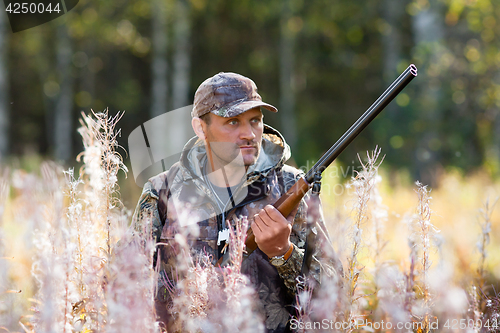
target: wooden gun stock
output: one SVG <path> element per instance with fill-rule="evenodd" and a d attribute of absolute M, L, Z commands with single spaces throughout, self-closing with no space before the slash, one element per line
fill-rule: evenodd
<path fill-rule="evenodd" d="M 276 201 L 273 205 L 285 218 L 297 207 L 301 200 L 309 190 L 310 185 L 304 178 L 300 178 L 289 190 Z M 246 247 L 247 255 L 254 251 L 258 247 L 255 241 L 255 237 L 251 228 L 249 228 L 247 234 L 246 243 Z"/>

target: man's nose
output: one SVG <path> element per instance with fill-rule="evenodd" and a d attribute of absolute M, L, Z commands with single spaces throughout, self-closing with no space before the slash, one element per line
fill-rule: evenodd
<path fill-rule="evenodd" d="M 253 140 L 256 136 L 254 132 L 254 129 L 249 121 L 239 128 L 241 129 L 240 134 L 240 139 L 247 140 Z"/>

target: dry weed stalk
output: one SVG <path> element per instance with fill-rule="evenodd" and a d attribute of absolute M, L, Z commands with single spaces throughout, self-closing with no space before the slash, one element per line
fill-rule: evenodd
<path fill-rule="evenodd" d="M 355 311 L 354 306 L 357 299 L 356 295 L 356 291 L 358 284 L 358 278 L 363 268 L 358 259 L 358 255 L 362 245 L 362 228 L 367 218 L 368 204 L 374 186 L 376 181 L 377 171 L 384 158 L 379 163 L 378 160 L 381 150 L 377 147 L 371 153 L 367 153 L 367 160 L 364 164 L 358 154 L 362 169 L 361 171 L 356 171 L 356 176 L 348 185 L 354 187 L 356 195 L 356 201 L 353 208 L 354 212 L 354 218 L 352 223 L 353 231 L 353 243 L 351 253 L 347 259 L 348 265 L 347 269 L 346 284 L 347 297 L 349 304 L 345 314 L 345 320 L 351 322 L 355 319 L 353 313 Z"/>
<path fill-rule="evenodd" d="M 154 273 L 152 260 L 154 247 L 153 241 L 151 236 L 146 239 L 132 232 L 127 232 L 113 251 L 109 263 L 106 267 L 105 290 L 106 296 L 107 318 L 111 320 L 106 325 L 106 332 L 115 332 L 119 333 L 126 332 L 156 332 L 155 321 L 156 317 L 154 311 L 154 290 L 157 277 Z M 143 230 L 143 234 L 151 234 L 151 230 Z"/>
<path fill-rule="evenodd" d="M 497 198 L 490 206 L 490 200 L 487 198 L 483 208 L 479 208 L 480 217 L 481 221 L 479 225 L 481 229 L 481 233 L 478 241 L 477 241 L 476 246 L 480 254 L 480 258 L 476 272 L 476 277 L 477 285 L 472 284 L 468 291 L 469 301 L 469 315 L 476 322 L 484 319 L 484 321 L 496 320 L 495 314 L 498 315 L 498 311 L 495 311 L 495 307 L 493 307 L 494 301 L 498 301 L 495 296 L 488 298 L 488 289 L 485 285 L 486 276 L 485 269 L 485 264 L 488 253 L 486 249 L 490 242 L 490 236 L 492 224 L 491 221 L 491 217 L 494 208 L 499 198 Z M 479 328 L 475 326 L 475 332 L 479 332 Z M 480 300 L 484 298 L 483 302 Z"/>
<path fill-rule="evenodd" d="M 88 245 L 83 243 L 82 234 L 82 230 L 83 224 L 89 221 L 82 218 L 83 210 L 83 205 L 82 201 L 79 197 L 80 193 L 79 187 L 83 182 L 82 178 L 75 179 L 73 168 L 63 172 L 65 173 L 68 189 L 66 194 L 69 200 L 69 203 L 67 211 L 67 215 L 69 226 L 75 230 L 76 234 L 76 238 L 75 243 L 76 247 L 75 260 L 75 270 L 77 274 L 76 281 L 75 281 L 80 295 L 84 295 L 85 283 L 83 278 L 84 274 L 84 248 Z"/>
<path fill-rule="evenodd" d="M 83 182 L 84 189 L 83 198 L 73 197 L 77 200 L 70 203 L 69 212 L 75 213 L 71 222 L 73 228 L 77 230 L 78 258 L 78 264 L 81 279 L 78 284 L 82 286 L 80 298 L 74 307 L 73 316 L 83 318 L 78 322 L 83 323 L 83 327 L 102 330 L 106 324 L 107 309 L 106 304 L 106 297 L 103 282 L 112 255 L 110 247 L 118 241 L 119 235 L 123 234 L 119 221 L 123 219 L 122 205 L 118 198 L 117 174 L 121 169 L 125 174 L 128 169 L 124 166 L 121 155 L 115 150 L 119 147 L 116 139 L 121 130 L 115 130 L 116 124 L 124 114 L 119 112 L 113 117 L 109 116 L 107 110 L 102 113 L 82 114 L 81 126 L 78 130 L 82 137 L 84 146 L 84 151 L 78 155 L 77 160 L 83 159 L 84 164 L 80 171 L 81 182 Z M 72 179 L 76 184 L 69 187 L 77 186 L 80 181 Z"/>
<path fill-rule="evenodd" d="M 410 266 L 408 271 L 405 275 L 405 285 L 404 308 L 408 316 L 407 320 L 411 319 L 412 310 L 416 296 L 414 289 L 416 284 L 416 266 L 418 262 L 418 257 L 417 246 L 412 236 L 408 237 L 408 245 L 410 249 L 410 253 L 409 258 L 410 262 Z"/>
<path fill-rule="evenodd" d="M 381 266 L 376 275 L 376 284 L 379 289 L 375 295 L 376 299 L 376 311 L 381 311 L 382 313 L 381 318 L 377 318 L 373 321 L 379 322 L 382 320 L 393 323 L 402 322 L 408 322 L 409 318 L 405 309 L 406 293 L 406 282 L 404 274 L 400 272 L 396 266 L 392 265 Z"/>
<path fill-rule="evenodd" d="M 42 195 L 47 199 L 37 204 L 41 211 L 39 226 L 35 231 L 34 244 L 37 249 L 36 258 L 33 263 L 32 272 L 39 285 L 39 289 L 36 295 L 37 302 L 33 324 L 34 332 L 71 332 L 73 328 L 71 319 L 72 303 L 78 298 L 71 282 L 71 277 L 74 271 L 74 265 L 73 261 L 74 247 L 71 240 L 73 236 L 72 230 L 68 228 L 64 214 L 64 196 L 62 190 L 64 186 L 61 179 L 62 172 L 58 166 L 43 164 L 41 168 L 43 180 L 38 180 L 40 186 L 34 186 L 39 191 L 43 189 Z"/>
<path fill-rule="evenodd" d="M 241 273 L 241 266 L 243 259 L 243 254 L 245 251 L 246 246 L 245 244 L 249 222 L 246 216 L 242 216 L 239 218 L 234 217 L 233 222 L 234 227 L 229 229 L 229 247 L 230 255 L 232 270 L 236 273 Z"/>
<path fill-rule="evenodd" d="M 430 202 L 431 198 L 429 195 L 429 191 L 426 186 L 416 181 L 418 200 L 416 222 L 420 238 L 422 250 L 421 262 L 422 266 L 424 293 L 424 298 L 427 302 L 429 298 L 429 293 L 427 281 L 429 269 L 431 265 L 431 261 L 429 257 L 431 245 L 431 240 L 430 238 L 433 231 L 437 231 L 437 229 L 432 225 L 430 220 L 431 216 Z"/>
<path fill-rule="evenodd" d="M 476 329 L 477 332 L 498 332 L 500 328 L 500 294 L 494 290 L 492 295 L 486 298 L 484 314 L 480 317 L 482 323 L 484 323 L 482 330 Z M 474 318 L 478 317 L 479 311 L 474 311 Z M 477 297 L 477 291 L 473 290 L 474 294 L 470 296 Z M 475 302 L 474 306 L 478 308 L 479 302 Z M 485 326 L 487 322 L 489 325 L 489 327 Z"/>
<path fill-rule="evenodd" d="M 117 176 L 120 169 L 126 174 L 128 171 L 126 166 L 124 165 L 122 157 L 116 150 L 119 146 L 116 138 L 121 134 L 120 130 L 115 130 L 116 125 L 124 113 L 119 112 L 113 117 L 109 117 L 107 108 L 103 113 L 96 113 L 92 112 L 93 117 L 82 113 L 82 118 L 80 122 L 82 126 L 78 130 L 83 139 L 84 150 L 77 158 L 78 162 L 83 155 L 84 166 L 81 171 L 89 177 L 88 182 L 92 192 L 87 194 L 87 198 L 91 200 L 91 204 L 95 206 L 96 214 L 94 217 L 95 221 L 99 221 L 106 231 L 106 243 L 107 255 L 110 256 L 110 248 L 113 241 L 117 241 L 111 239 L 112 219 L 111 215 L 114 208 L 122 204 L 116 196 L 119 189 Z"/>
<path fill-rule="evenodd" d="M 382 200 L 378 186 L 382 181 L 382 177 L 377 173 L 378 169 L 377 167 L 375 178 L 375 183 L 372 189 L 371 198 L 371 202 L 370 209 L 373 228 L 373 233 L 375 237 L 374 251 L 375 275 L 381 267 L 382 263 L 382 253 L 387 243 L 383 235 L 385 228 L 385 224 L 387 220 L 388 216 L 387 207 L 383 205 Z M 382 163 L 380 161 L 379 165 Z"/>
<path fill-rule="evenodd" d="M 241 268 L 245 246 L 245 242 L 249 225 L 248 219 L 245 216 L 233 217 L 233 228 L 230 228 L 230 252 L 231 264 L 221 270 L 224 278 L 224 293 L 226 300 L 224 315 L 219 314 L 222 320 L 224 331 L 229 332 L 264 332 L 263 320 L 257 312 L 255 305 L 255 300 L 257 296 L 255 291 L 250 285 L 249 279 L 241 273 Z"/>
<path fill-rule="evenodd" d="M 220 283 L 216 277 L 218 275 L 209 258 L 205 256 L 192 257 L 190 246 L 190 239 L 199 235 L 198 218 L 195 214 L 190 214 L 191 210 L 189 205 L 176 204 L 177 215 L 181 226 L 174 239 L 176 252 L 176 276 L 173 276 L 174 281 L 164 281 L 164 284 L 172 286 L 168 291 L 173 301 L 173 305 L 170 311 L 175 319 L 173 326 L 175 332 L 184 330 L 189 331 L 203 331 L 212 324 L 207 320 L 208 314 L 208 310 L 214 305 L 210 296 L 212 288 L 216 288 Z M 156 245 L 169 245 L 160 243 Z"/>
<path fill-rule="evenodd" d="M 99 222 L 93 219 L 95 216 L 93 207 L 86 196 L 81 197 L 80 185 L 85 186 L 85 179 L 80 178 L 75 179 L 73 170 L 71 169 L 65 172 L 68 186 L 67 195 L 69 199 L 69 204 L 67 210 L 68 225 L 70 229 L 74 231 L 74 237 L 72 241 L 75 246 L 75 251 L 73 259 L 75 267 L 73 279 L 72 280 L 78 291 L 78 298 L 73 305 L 72 314 L 76 328 L 85 329 L 89 329 L 103 325 L 103 318 L 102 314 L 99 310 L 104 303 L 102 285 L 102 271 L 105 262 L 101 251 L 103 244 L 104 235 L 101 231 Z"/>
<path fill-rule="evenodd" d="M 248 228 L 248 221 L 246 217 L 233 218 L 233 227 L 230 231 L 229 247 L 231 263 L 223 268 L 217 268 L 213 266 L 210 259 L 199 255 L 195 259 L 191 254 L 188 240 L 190 236 L 197 235 L 196 224 L 187 222 L 181 224 L 190 227 L 181 229 L 180 233 L 176 235 L 175 240 L 179 248 L 177 260 L 179 278 L 171 293 L 174 303 L 172 312 L 179 320 L 174 329 L 181 331 L 212 332 L 263 332 L 264 328 L 262 319 L 255 308 L 255 301 L 256 293 L 250 285 L 247 277 L 241 273 L 241 263 L 245 246 L 246 232 Z M 190 212 L 189 208 L 181 211 L 179 218 L 197 220 L 191 215 L 183 214 L 182 211 Z"/>
<path fill-rule="evenodd" d="M 482 222 L 480 223 L 481 231 L 480 239 L 476 245 L 479 252 L 480 256 L 479 266 L 477 270 L 479 290 L 486 292 L 485 287 L 485 263 L 487 255 L 486 247 L 489 245 L 490 241 L 491 226 L 492 226 L 491 220 L 491 216 L 494 208 L 499 199 L 498 197 L 490 206 L 490 201 L 489 197 L 484 204 L 483 208 L 479 209 L 480 215 Z"/>
<path fill-rule="evenodd" d="M 297 286 L 296 303 L 295 307 L 296 311 L 296 315 L 294 319 L 299 323 L 307 323 L 313 321 L 311 317 L 313 310 L 313 303 L 312 299 L 313 293 L 313 288 L 309 282 L 302 276 L 297 277 Z M 305 333 L 306 329 L 301 324 L 297 330 L 298 333 Z M 328 297 L 326 301 L 321 305 L 325 306 L 329 306 L 331 302 Z M 329 317 L 333 311 L 327 314 L 325 318 Z"/>
<path fill-rule="evenodd" d="M 414 222 L 414 226 L 417 230 L 420 241 L 421 253 L 420 259 L 421 265 L 421 270 L 422 305 L 420 309 L 412 309 L 412 315 L 419 320 L 425 333 L 430 331 L 430 321 L 431 317 L 430 310 L 432 306 L 432 298 L 430 293 L 428 277 L 430 268 L 432 263 L 430 259 L 431 245 L 431 238 L 440 231 L 431 223 L 431 217 L 430 200 L 433 199 L 429 196 L 430 190 L 418 181 L 416 183 L 417 188 L 416 191 L 418 198 L 417 210 Z"/>
<path fill-rule="evenodd" d="M 473 319 L 476 324 L 483 316 L 483 314 L 480 307 L 480 297 L 479 295 L 480 291 L 478 291 L 476 286 L 472 285 L 468 291 L 469 293 L 470 301 L 469 310 L 469 314 Z M 477 328 L 473 331 L 478 332 Z"/>
<path fill-rule="evenodd" d="M 43 212 L 45 208 L 45 204 L 48 198 L 45 194 L 45 191 L 39 178 L 33 174 L 29 174 L 21 170 L 14 170 L 11 175 L 12 200 L 9 201 L 11 208 L 10 210 L 13 214 L 12 218 L 15 223 L 23 224 L 26 231 L 24 235 L 24 242 L 27 246 L 28 251 L 34 251 L 35 244 L 33 231 L 44 227 L 44 223 L 42 223 Z M 26 323 L 27 329 L 31 329 L 32 324 L 26 321 L 34 316 L 30 315 L 24 317 L 22 321 Z M 10 321 L 17 322 L 22 314 L 27 314 L 23 310 L 20 315 L 11 317 Z M 32 275 L 30 278 L 33 285 L 36 285 L 36 278 Z M 24 324 L 18 323 L 22 326 Z"/>
<path fill-rule="evenodd" d="M 400 300 L 394 296 L 394 290 L 398 290 L 397 283 L 401 281 L 401 276 L 395 274 L 393 270 L 387 267 L 388 262 L 384 261 L 382 257 L 383 252 L 388 242 L 384 237 L 385 225 L 388 218 L 388 213 L 387 208 L 383 203 L 382 197 L 379 190 L 379 185 L 382 181 L 382 177 L 378 173 L 378 167 L 375 171 L 374 183 L 370 195 L 370 201 L 368 205 L 368 209 L 372 224 L 373 243 L 369 246 L 372 248 L 374 267 L 370 270 L 373 274 L 371 281 L 367 283 L 366 287 L 368 296 L 367 299 L 367 311 L 373 311 L 373 320 L 377 322 L 386 321 L 387 315 L 394 317 L 400 317 L 399 310 L 395 315 L 379 309 L 379 302 L 383 299 L 387 305 L 389 298 L 392 301 Z M 392 306 L 391 310 L 395 309 Z M 378 164 L 380 166 L 382 162 Z"/>
<path fill-rule="evenodd" d="M 185 329 L 189 331 L 204 331 L 211 324 L 208 318 L 208 311 L 214 304 L 210 298 L 213 288 L 217 288 L 220 282 L 216 277 L 218 275 L 214 268 L 211 264 L 211 260 L 205 256 L 192 257 L 189 242 L 189 238 L 196 237 L 199 233 L 198 220 L 197 216 L 189 215 L 190 207 L 183 207 L 178 215 L 182 225 L 181 232 L 175 236 L 175 241 L 179 247 L 178 253 L 176 258 L 177 280 L 171 294 L 174 300 L 173 313 L 177 314 L 179 321 L 176 325 L 178 330 Z"/>

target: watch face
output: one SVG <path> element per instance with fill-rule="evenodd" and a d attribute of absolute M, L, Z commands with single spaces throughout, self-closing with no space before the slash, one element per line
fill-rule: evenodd
<path fill-rule="evenodd" d="M 280 266 L 284 264 L 285 262 L 284 258 L 283 257 L 280 257 L 276 258 L 272 258 L 270 261 L 272 265 L 276 266 Z"/>

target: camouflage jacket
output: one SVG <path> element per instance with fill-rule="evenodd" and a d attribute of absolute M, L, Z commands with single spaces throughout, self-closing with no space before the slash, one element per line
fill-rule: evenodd
<path fill-rule="evenodd" d="M 265 205 L 274 203 L 302 174 L 300 170 L 284 164 L 290 156 L 290 149 L 279 132 L 266 125 L 264 132 L 261 152 L 256 163 L 248 168 L 245 182 L 235 193 L 235 205 L 228 208 L 224 217 L 218 212 L 213 193 L 205 181 L 202 172 L 207 159 L 204 143 L 195 137 L 187 143 L 179 161 L 171 169 L 152 178 L 146 183 L 136 209 L 133 223 L 136 230 L 141 230 L 144 217 L 152 217 L 152 231 L 154 239 L 161 244 L 157 249 L 158 262 L 160 274 L 159 285 L 156 302 L 171 302 L 167 291 L 169 281 L 174 281 L 176 262 L 175 236 L 183 225 L 179 211 L 183 204 L 189 204 L 189 216 L 196 216 L 195 221 L 199 229 L 196 237 L 190 237 L 189 245 L 195 257 L 198 254 L 209 255 L 213 264 L 218 260 L 222 244 L 217 246 L 218 234 L 225 222 L 229 222 L 231 216 L 247 216 L 250 224 L 253 218 Z M 245 258 L 242 264 L 242 272 L 249 277 L 257 292 L 261 302 L 259 306 L 265 315 L 265 325 L 268 332 L 285 332 L 290 316 L 295 314 L 294 303 L 296 288 L 296 278 L 300 275 L 303 262 L 306 239 L 307 211 L 307 194 L 300 204 L 294 220 L 291 237 L 294 248 L 291 256 L 283 266 L 277 267 L 270 264 L 266 255 L 258 249 Z M 313 254 L 310 273 L 319 283 L 320 263 Z M 327 236 L 322 218 L 318 218 L 315 229 L 320 228 L 322 234 Z M 168 313 L 163 315 L 157 304 L 157 312 L 161 320 L 168 321 Z M 169 305 L 159 305 L 163 309 Z"/>

